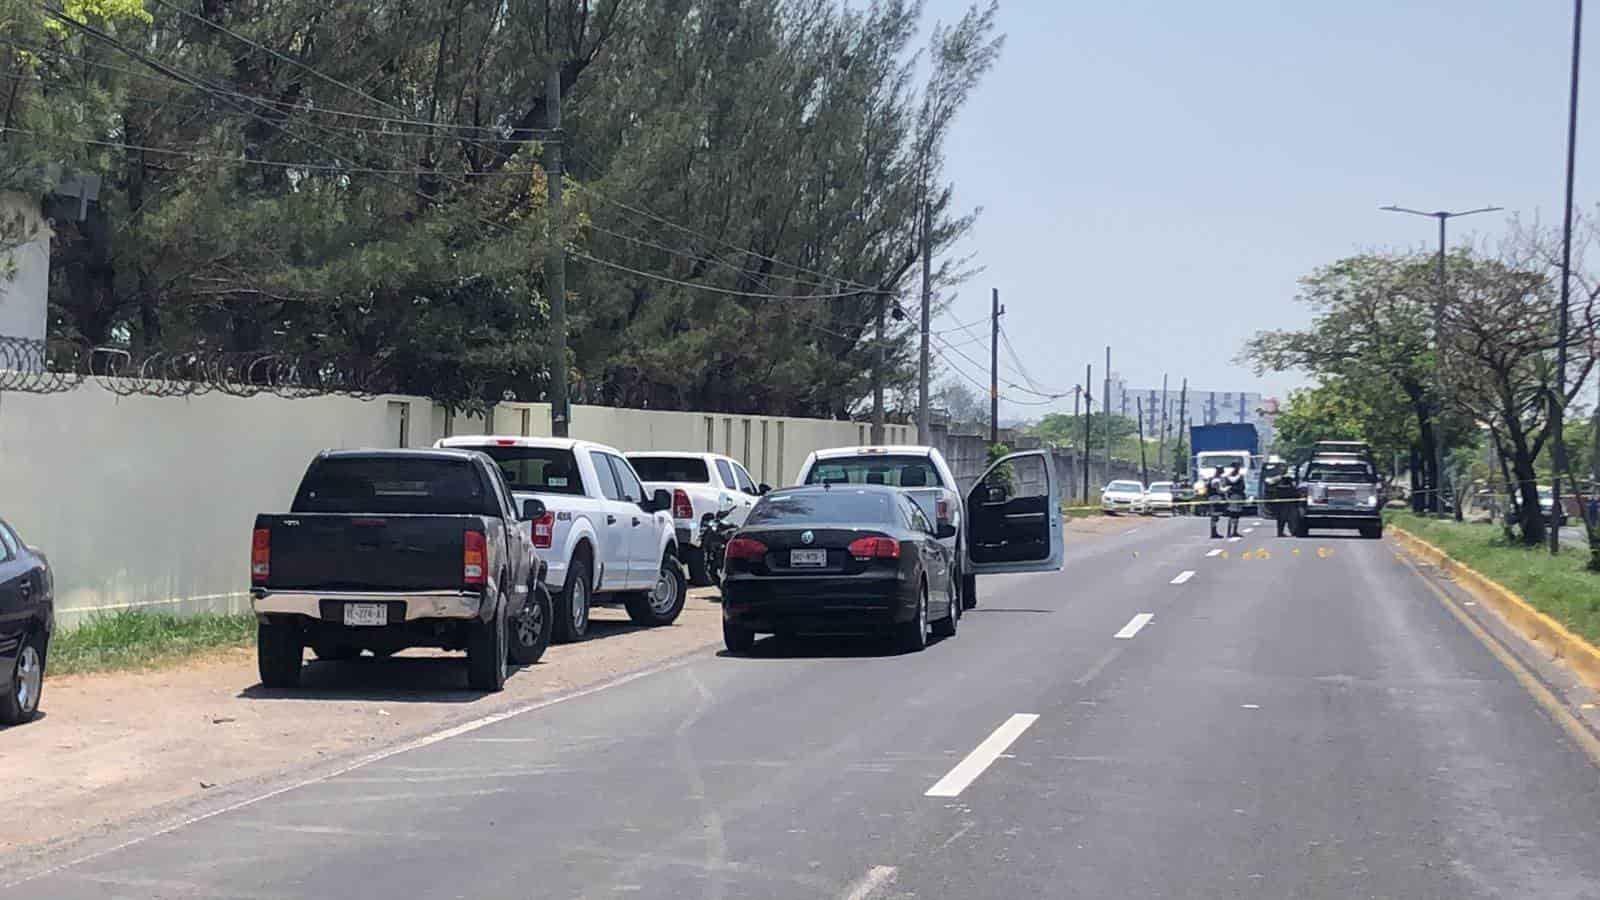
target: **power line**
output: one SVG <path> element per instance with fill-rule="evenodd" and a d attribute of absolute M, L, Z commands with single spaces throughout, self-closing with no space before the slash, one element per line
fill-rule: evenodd
<path fill-rule="evenodd" d="M 860 290 L 838 293 L 807 295 L 791 295 L 750 292 L 691 282 L 634 268 L 580 251 L 572 251 L 573 256 L 619 271 L 687 288 L 741 298 L 761 300 L 798 300 L 802 301 L 839 299 L 872 295 L 877 292 L 870 290 Z"/>
<path fill-rule="evenodd" d="M 711 263 L 731 269 L 738 274 L 759 280 L 776 279 L 807 287 L 834 288 L 834 285 L 786 276 L 775 273 L 765 273 L 741 267 L 720 257 L 708 254 L 700 254 L 680 248 L 676 248 L 647 239 L 621 233 L 591 222 L 587 227 L 591 229 L 637 245 L 654 249 L 700 263 Z"/>
<path fill-rule="evenodd" d="M 1003 384 L 1013 389 L 1043 397 L 1048 402 L 1053 402 L 1071 394 L 1070 392 L 1055 394 L 1051 394 L 1027 388 L 1012 382 L 1001 380 Z M 956 353 L 968 362 L 982 371 L 984 366 L 956 348 L 940 336 L 939 341 L 945 344 L 946 349 Z"/>
<path fill-rule="evenodd" d="M 992 389 L 989 385 L 974 377 L 948 357 L 937 347 L 930 345 L 930 349 L 957 374 L 986 394 Z M 999 399 L 1011 404 L 1021 406 L 1044 406 L 1052 404 L 1054 400 L 1031 401 L 1027 400 L 1018 400 L 1001 393 Z"/>
<path fill-rule="evenodd" d="M 1040 388 L 1039 384 L 1031 375 L 1026 368 L 1020 356 L 1012 344 L 1003 324 L 998 329 L 1003 344 L 1021 376 L 1037 392 L 1049 393 L 1058 396 L 1064 396 L 1071 391 L 1048 390 Z"/>

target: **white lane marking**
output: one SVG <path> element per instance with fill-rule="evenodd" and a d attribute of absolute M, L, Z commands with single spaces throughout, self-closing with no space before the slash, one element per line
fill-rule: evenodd
<path fill-rule="evenodd" d="M 1017 713 L 1003 723 L 959 763 L 924 794 L 929 797 L 957 797 L 1009 748 L 1011 744 L 1040 717 L 1036 714 Z"/>
<path fill-rule="evenodd" d="M 1211 549 L 1207 554 L 1205 554 L 1207 558 L 1213 558 L 1221 555 L 1223 551 L 1221 548 Z"/>
<path fill-rule="evenodd" d="M 1180 585 L 1185 583 L 1197 574 L 1192 570 L 1186 570 L 1179 573 L 1176 577 L 1172 579 L 1170 583 L 1176 585 Z"/>
<path fill-rule="evenodd" d="M 692 651 L 683 656 L 566 694 L 536 701 L 491 714 L 367 755 L 334 770 L 272 789 L 219 808 L 189 817 L 106 848 L 97 850 L 7 883 L 0 883 L 0 891 L 8 890 L 208 820 L 299 789 L 324 782 L 381 761 L 455 737 L 528 713 L 587 696 L 686 665 L 700 657 L 700 651 Z"/>
<path fill-rule="evenodd" d="M 1097 677 L 1103 669 L 1113 661 L 1121 652 L 1120 648 L 1114 647 L 1098 661 L 1082 676 L 1074 682 L 1082 686 Z"/>
<path fill-rule="evenodd" d="M 880 865 L 871 868 L 862 878 L 852 885 L 850 890 L 843 895 L 843 900 L 866 900 L 895 877 L 897 871 L 896 867 Z"/>
<path fill-rule="evenodd" d="M 1138 528 L 1134 528 L 1124 532 L 1124 535 L 1130 535 L 1134 534 L 1140 530 Z"/>
<path fill-rule="evenodd" d="M 1257 710 L 1261 707 L 1257 704 L 1242 704 L 1241 708 L 1249 710 Z"/>
<path fill-rule="evenodd" d="M 1234 542 L 1238 542 L 1242 540 L 1242 537 L 1234 536 L 1236 537 L 1231 537 L 1227 539 L 1229 543 Z"/>
<path fill-rule="evenodd" d="M 1154 618 L 1152 613 L 1141 613 L 1136 615 L 1118 632 L 1113 636 L 1117 639 L 1131 639 Z"/>
<path fill-rule="evenodd" d="M 1254 528 L 1247 527 L 1242 530 L 1244 534 L 1248 534 L 1253 532 Z"/>

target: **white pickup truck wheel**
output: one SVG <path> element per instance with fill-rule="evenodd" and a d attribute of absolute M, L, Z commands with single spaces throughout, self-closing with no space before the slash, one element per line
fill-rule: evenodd
<path fill-rule="evenodd" d="M 587 560 L 579 558 L 573 560 L 569 567 L 565 585 L 561 593 L 554 600 L 554 637 L 557 642 L 568 643 L 579 641 L 585 638 L 588 632 L 591 595 L 591 579 Z"/>
<path fill-rule="evenodd" d="M 649 627 L 654 627 L 672 624 L 681 613 L 686 602 L 687 587 L 681 566 L 671 552 L 664 555 L 655 586 L 651 591 L 629 595 L 626 601 L 626 607 L 633 623 Z"/>

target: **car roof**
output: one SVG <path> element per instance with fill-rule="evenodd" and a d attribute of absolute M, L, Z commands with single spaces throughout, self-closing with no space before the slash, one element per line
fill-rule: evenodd
<path fill-rule="evenodd" d="M 696 451 L 628 451 L 625 455 L 629 458 L 686 458 L 709 459 L 730 458 L 719 454 Z"/>
<path fill-rule="evenodd" d="M 789 494 L 836 493 L 841 491 L 852 492 L 880 493 L 900 497 L 906 496 L 901 489 L 893 486 L 873 484 L 808 484 L 777 488 L 770 492 L 767 496 L 778 494 Z"/>
<path fill-rule="evenodd" d="M 357 459 L 362 458 L 471 460 L 480 455 L 474 450 L 464 448 L 460 449 L 438 448 L 342 448 L 338 449 L 323 449 L 317 456 L 322 459 Z"/>
<path fill-rule="evenodd" d="M 511 446 L 537 448 L 574 450 L 581 449 L 593 449 L 620 455 L 622 452 L 610 446 L 580 439 L 533 436 L 501 435 L 466 435 L 443 438 L 436 443 L 436 447 L 449 448 L 479 448 L 491 446 Z"/>
<path fill-rule="evenodd" d="M 924 445 L 861 445 L 857 446 L 830 448 L 814 451 L 813 455 L 817 460 L 873 455 L 915 455 L 931 457 L 936 453 L 935 448 Z"/>

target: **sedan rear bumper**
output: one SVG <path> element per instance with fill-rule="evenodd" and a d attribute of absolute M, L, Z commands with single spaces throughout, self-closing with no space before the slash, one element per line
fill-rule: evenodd
<path fill-rule="evenodd" d="M 817 634 L 842 634 L 871 632 L 914 620 L 919 595 L 915 583 L 898 577 L 822 576 L 782 577 L 782 576 L 733 576 L 724 583 L 722 608 L 725 622 L 760 633 L 783 631 Z"/>

